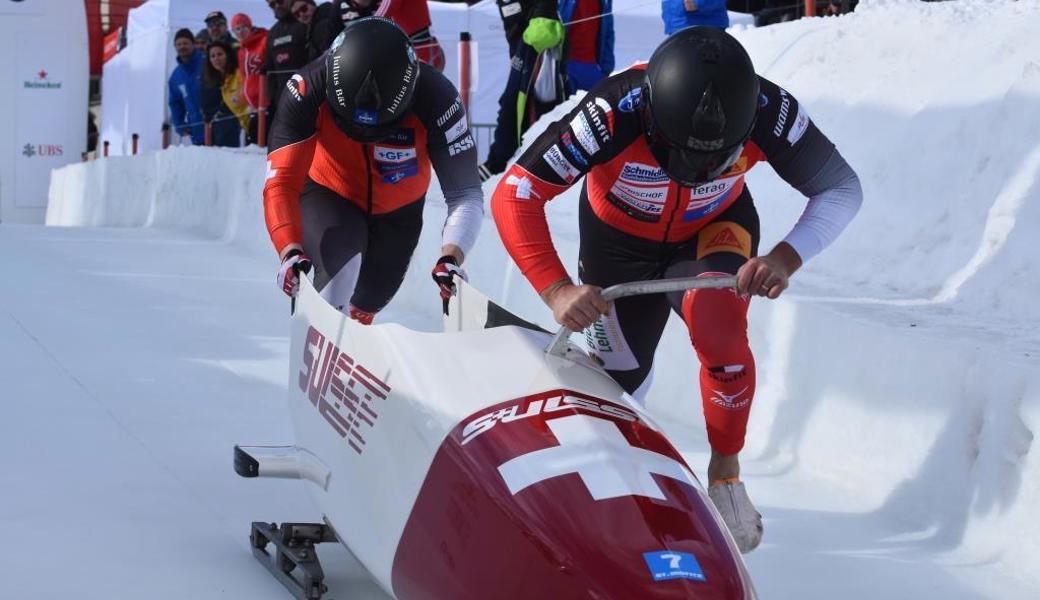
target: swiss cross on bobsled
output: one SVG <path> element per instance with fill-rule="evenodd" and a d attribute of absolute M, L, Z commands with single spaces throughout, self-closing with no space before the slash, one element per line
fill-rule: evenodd
<path fill-rule="evenodd" d="M 680 455 L 663 436 L 628 406 L 570 390 L 558 389 L 494 405 L 462 421 L 439 447 L 404 529 L 392 567 L 393 590 L 399 597 L 478 598 L 677 598 L 736 599 L 748 597 L 741 570 L 696 481 Z M 647 554 L 681 553 L 698 566 L 698 577 L 664 577 L 648 565 Z"/>

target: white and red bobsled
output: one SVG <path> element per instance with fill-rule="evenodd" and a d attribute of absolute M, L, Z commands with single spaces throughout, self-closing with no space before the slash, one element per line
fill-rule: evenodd
<path fill-rule="evenodd" d="M 756 596 L 744 563 L 723 522 L 688 465 L 646 413 L 584 351 L 511 314 L 462 281 L 450 307 L 445 333 L 416 332 L 392 323 L 362 327 L 335 311 L 303 280 L 292 322 L 289 404 L 297 436 L 296 446 L 238 446 L 234 464 L 239 475 L 303 478 L 326 522 L 319 524 L 252 524 L 253 551 L 298 598 L 319 598 L 325 588 L 313 544 L 328 540 L 342 542 L 389 594 L 401 599 L 655 598 L 752 599 Z"/>

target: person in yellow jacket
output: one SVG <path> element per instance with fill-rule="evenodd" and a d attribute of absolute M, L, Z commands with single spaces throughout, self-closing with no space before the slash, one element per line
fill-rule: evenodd
<path fill-rule="evenodd" d="M 203 75 L 204 83 L 209 86 L 220 89 L 223 102 L 225 106 L 238 120 L 243 129 L 248 129 L 249 121 L 249 106 L 243 93 L 243 79 L 237 63 L 237 53 L 233 51 L 229 44 L 220 39 L 209 44 L 207 48 L 207 58 Z"/>

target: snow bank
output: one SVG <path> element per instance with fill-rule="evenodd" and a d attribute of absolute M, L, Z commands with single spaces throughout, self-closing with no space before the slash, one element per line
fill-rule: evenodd
<path fill-rule="evenodd" d="M 759 364 L 759 390 L 747 440 L 748 481 L 786 475 L 805 481 L 804 496 L 770 500 L 774 506 L 810 506 L 814 487 L 825 485 L 848 492 L 842 511 L 884 516 L 897 525 L 882 544 L 893 558 L 904 552 L 932 552 L 959 564 L 991 564 L 1030 585 L 1040 585 L 1040 525 L 1031 513 L 1040 503 L 1040 464 L 1032 447 L 1034 432 L 1040 430 L 1040 302 L 1034 238 L 1040 231 L 1040 122 L 1035 117 L 1040 91 L 1040 36 L 1034 35 L 1040 12 L 1037 2 L 863 2 L 855 14 L 737 31 L 762 73 L 795 93 L 861 176 L 866 194 L 863 210 L 844 237 L 800 272 L 784 300 L 753 302 L 750 333 Z M 135 158 L 114 158 L 66 167 L 53 177 L 47 224 L 174 228 L 270 254 L 261 216 L 262 156 L 188 147 Z M 706 447 L 695 392 L 695 359 L 680 326 L 672 322 L 658 356 L 650 406 L 690 451 Z M 550 323 L 549 314 L 507 259 L 489 221 L 465 267 L 476 285 L 531 318 Z M 423 237 L 410 273 L 393 307 L 393 318 L 418 327 L 433 327 L 437 316 L 428 312 L 428 266 L 436 257 L 444 203 L 431 192 Z M 766 167 L 748 177 L 763 221 L 763 247 L 783 238 L 805 202 Z M 564 262 L 573 267 L 576 256 L 576 189 L 551 204 L 550 221 Z"/>
<path fill-rule="evenodd" d="M 121 156 L 74 164 L 53 172 L 45 224 L 56 226 L 153 227 L 191 232 L 207 238 L 234 242 L 254 249 L 271 248 L 264 234 L 262 199 L 266 159 L 261 151 L 176 146 L 163 151 L 134 156 Z"/>

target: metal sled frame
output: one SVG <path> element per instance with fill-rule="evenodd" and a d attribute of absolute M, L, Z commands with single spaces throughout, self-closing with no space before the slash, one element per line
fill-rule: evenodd
<path fill-rule="evenodd" d="M 696 289 L 715 289 L 736 288 L 736 276 L 723 276 L 721 277 L 692 277 L 642 281 L 620 284 L 606 288 L 601 294 L 604 301 L 610 302 L 623 297 L 657 293 L 663 293 Z M 568 338 L 573 331 L 562 325 L 545 351 L 549 355 L 566 358 L 569 350 L 568 345 Z"/>
<path fill-rule="evenodd" d="M 283 523 L 279 526 L 273 523 L 253 522 L 251 527 L 250 540 L 253 554 L 292 594 L 297 600 L 319 600 L 327 589 L 324 580 L 325 576 L 316 552 L 315 545 L 325 542 L 334 542 L 338 540 L 331 528 L 324 524 L 302 523 Z M 273 545 L 273 553 L 267 550 L 269 545 Z"/>

